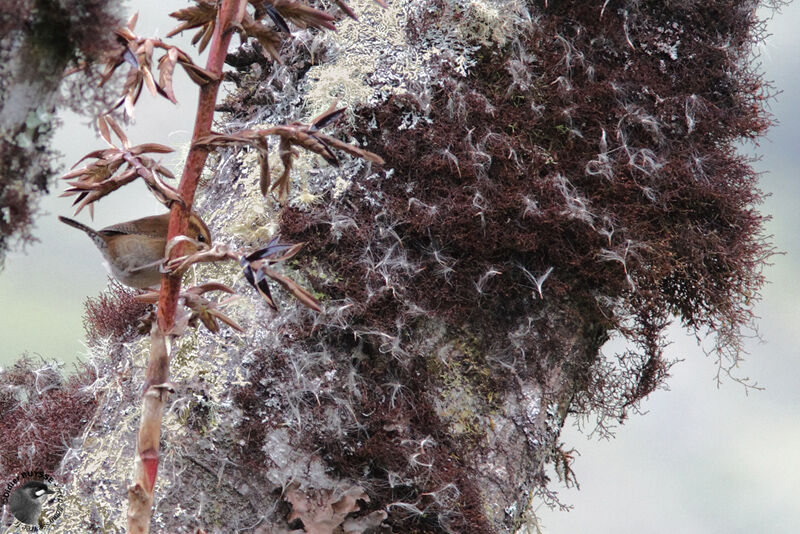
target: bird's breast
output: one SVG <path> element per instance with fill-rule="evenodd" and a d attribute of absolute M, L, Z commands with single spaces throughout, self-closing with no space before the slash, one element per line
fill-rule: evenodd
<path fill-rule="evenodd" d="M 163 258 L 165 247 L 165 239 L 132 234 L 128 235 L 122 234 L 109 240 L 105 256 L 110 265 L 113 276 L 126 285 L 138 288 L 150 287 L 160 283 L 160 274 L 158 264 Z"/>

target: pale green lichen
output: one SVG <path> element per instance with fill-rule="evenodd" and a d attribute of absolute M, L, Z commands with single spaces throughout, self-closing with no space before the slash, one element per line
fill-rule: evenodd
<path fill-rule="evenodd" d="M 267 240 L 276 233 L 281 206 L 273 200 L 272 195 L 262 196 L 258 185 L 261 172 L 258 154 L 255 150 L 242 150 L 235 155 L 244 176 L 247 187 L 241 198 L 234 201 L 245 210 L 225 229 L 230 233 L 241 236 L 252 242 Z M 300 150 L 297 157 L 293 159 L 290 174 L 291 185 L 289 192 L 289 205 L 305 209 L 322 201 L 322 195 L 311 190 L 308 177 L 311 173 L 327 166 L 326 162 L 316 154 L 306 150 Z M 281 165 L 275 163 L 280 161 L 278 143 L 272 143 L 268 155 L 270 162 L 270 183 L 274 184 L 284 171 Z M 254 128 L 265 128 L 270 125 L 260 124 Z"/>
<path fill-rule="evenodd" d="M 333 284 L 341 282 L 342 278 L 338 275 L 330 270 L 330 267 L 325 263 L 319 261 L 318 258 L 312 258 L 310 265 L 305 267 L 303 271 L 306 275 L 319 280 L 324 284 Z M 289 266 L 296 267 L 296 261 L 292 261 Z"/>
<path fill-rule="evenodd" d="M 187 367 L 191 367 L 195 358 L 198 347 L 197 329 L 187 329 L 183 334 L 175 340 L 170 348 L 170 365 L 172 373 L 178 375 L 185 375 L 187 371 L 191 371 L 195 369 L 187 369 Z"/>
<path fill-rule="evenodd" d="M 450 374 L 445 376 L 445 384 L 440 396 L 436 401 L 437 414 L 442 420 L 448 423 L 448 429 L 454 436 L 463 437 L 467 436 L 474 437 L 482 432 L 482 419 L 479 414 L 485 409 L 483 401 L 475 392 L 469 383 L 460 374 Z"/>
<path fill-rule="evenodd" d="M 213 280 L 224 284 L 232 288 L 242 277 L 242 270 L 238 262 L 232 261 L 224 261 L 222 262 L 216 262 L 200 264 L 195 265 L 193 270 L 190 270 L 188 279 L 185 283 L 187 286 L 199 284 L 209 280 Z M 226 296 L 222 293 L 213 293 L 215 299 L 220 299 Z"/>
<path fill-rule="evenodd" d="M 416 78 L 417 74 L 409 76 L 412 72 L 416 73 L 423 69 L 423 65 L 415 55 L 407 52 L 408 46 L 403 23 L 405 19 L 403 2 L 390 2 L 387 9 L 380 8 L 371 0 L 354 0 L 347 3 L 359 14 L 359 21 L 345 19 L 338 23 L 336 32 L 329 32 L 324 35 L 324 43 L 336 54 L 332 61 L 313 66 L 305 76 L 307 86 L 304 101 L 304 114 L 309 119 L 324 111 L 335 101 L 350 110 L 371 100 L 375 94 L 402 94 L 410 90 L 404 81 Z M 388 67 L 398 71 L 396 76 L 376 78 L 376 71 Z M 402 61 L 392 61 L 392 51 L 404 50 Z"/>
<path fill-rule="evenodd" d="M 530 18 L 523 3 L 518 0 L 501 0 L 497 1 L 477 0 L 471 0 L 465 3 L 461 2 L 464 13 L 461 24 L 457 28 L 458 34 L 463 41 L 477 41 L 483 46 L 495 46 L 503 47 L 508 43 L 509 39 L 519 33 L 515 26 L 517 22 Z"/>
<path fill-rule="evenodd" d="M 432 376 L 437 377 L 441 385 L 438 397 L 435 402 L 437 414 L 448 426 L 449 431 L 458 436 L 478 440 L 484 439 L 487 434 L 487 424 L 493 411 L 497 410 L 498 400 L 489 384 L 492 372 L 481 352 L 463 340 L 456 340 L 441 346 L 434 357 L 428 358 L 428 368 Z"/>
<path fill-rule="evenodd" d="M 235 203 L 237 217 L 231 217 L 231 207 L 221 208 L 220 220 L 226 221 L 223 231 L 227 235 L 235 236 L 247 243 L 265 243 L 277 233 L 278 227 L 277 220 L 278 208 L 270 198 L 264 198 L 257 189 L 257 178 L 252 187 L 247 187 L 243 194 L 243 198 L 238 199 Z"/>
<path fill-rule="evenodd" d="M 352 180 L 347 180 L 341 177 L 337 177 L 332 191 L 332 195 L 334 199 L 339 199 L 347 190 L 352 184 Z"/>
<path fill-rule="evenodd" d="M 133 340 L 130 342 L 123 345 L 123 351 L 127 353 L 133 367 L 142 368 L 146 367 L 149 358 L 150 344 L 150 340 L 148 336 L 143 336 Z"/>

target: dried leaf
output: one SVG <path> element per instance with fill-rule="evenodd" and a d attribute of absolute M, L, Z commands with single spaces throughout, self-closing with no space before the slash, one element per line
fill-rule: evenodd
<path fill-rule="evenodd" d="M 219 78 L 209 71 L 198 66 L 191 62 L 191 60 L 186 57 L 184 58 L 185 54 L 179 54 L 178 62 L 193 82 L 201 87 L 213 81 L 219 80 L 217 79 Z"/>
<path fill-rule="evenodd" d="M 173 102 L 178 103 L 174 91 L 173 79 L 175 66 L 179 63 L 195 83 L 203 85 L 217 78 L 206 70 L 193 64 L 189 56 L 176 47 L 167 44 L 159 39 L 141 38 L 127 28 L 115 30 L 122 45 L 119 54 L 108 59 L 100 84 L 106 83 L 115 70 L 126 61 L 132 66 L 127 75 L 123 88 L 123 97 L 114 105 L 113 110 L 123 105 L 127 116 L 133 116 L 134 107 L 144 86 L 154 95 L 161 95 Z M 202 0 L 199 6 L 178 11 L 172 14 L 188 19 L 169 35 L 173 35 L 185 29 L 201 26 L 202 33 L 208 25 L 213 31 L 213 21 L 216 14 L 216 5 Z M 165 50 L 164 55 L 158 60 L 159 78 L 157 82 L 153 72 L 153 56 L 156 49 Z"/>
<path fill-rule="evenodd" d="M 247 37 L 251 37 L 256 39 L 270 56 L 276 61 L 281 64 L 282 63 L 278 50 L 281 44 L 281 40 L 279 35 L 265 25 L 252 19 L 247 13 L 242 20 L 242 30 Z"/>
<path fill-rule="evenodd" d="M 123 145 L 124 149 L 130 147 L 128 138 L 122 129 L 116 121 L 110 116 L 106 116 L 105 119 L 108 124 L 114 132 Z"/>
<path fill-rule="evenodd" d="M 299 132 L 296 136 L 297 143 L 303 148 L 318 154 L 330 164 L 338 167 L 339 165 L 338 159 L 322 137 L 312 134 L 304 132 Z"/>
<path fill-rule="evenodd" d="M 201 295 L 207 292 L 212 291 L 221 291 L 225 292 L 229 294 L 233 294 L 236 292 L 231 288 L 223 283 L 217 282 L 209 282 L 198 286 L 194 286 L 186 291 L 200 295 Z"/>
<path fill-rule="evenodd" d="M 153 173 L 147 174 L 140 174 L 145 182 L 146 185 L 151 192 L 158 201 L 168 208 L 171 207 L 174 202 L 178 202 L 180 204 L 185 204 L 178 191 L 178 190 L 167 184 L 161 180 Z"/>
<path fill-rule="evenodd" d="M 300 286 L 295 282 L 289 278 L 266 267 L 262 267 L 260 272 L 264 271 L 267 276 L 277 281 L 286 289 L 291 293 L 303 304 L 307 307 L 317 312 L 321 312 L 321 308 L 318 301 L 314 298 L 312 294 Z"/>
<path fill-rule="evenodd" d="M 286 138 L 281 138 L 279 149 L 279 155 L 284 168 L 278 179 L 272 186 L 272 190 L 278 190 L 278 198 L 280 202 L 284 202 L 288 197 L 288 193 L 290 185 L 290 176 L 293 165 L 293 158 L 299 154 L 291 148 L 291 144 Z"/>
<path fill-rule="evenodd" d="M 167 178 L 174 179 L 175 177 L 173 173 L 168 169 L 164 167 L 160 164 L 156 163 L 156 165 L 152 167 L 151 166 L 152 170 L 163 176 Z"/>
<path fill-rule="evenodd" d="M 121 57 L 113 57 L 106 61 L 106 65 L 103 73 L 102 73 L 99 85 L 101 87 L 107 82 L 116 70 L 125 60 Z M 126 46 L 122 45 L 126 51 L 128 51 Z"/>
<path fill-rule="evenodd" d="M 139 47 L 137 50 L 138 53 L 144 55 L 144 63 L 148 68 L 151 64 L 154 50 L 157 44 L 161 47 L 166 48 L 167 46 L 159 40 L 151 38 L 145 38 L 139 40 Z"/>
<path fill-rule="evenodd" d="M 127 43 L 136 42 L 137 38 L 136 34 L 130 28 L 124 27 L 122 28 L 117 28 L 114 32 L 123 42 Z"/>
<path fill-rule="evenodd" d="M 225 245 L 218 243 L 210 247 L 205 244 L 199 244 L 195 241 L 195 246 L 198 246 L 198 251 L 192 254 L 172 259 L 163 266 L 163 270 L 170 273 L 182 272 L 192 264 L 204 262 L 215 262 L 223 260 L 239 260 L 241 256 L 241 252 L 229 249 Z M 170 250 L 177 243 L 179 237 L 169 241 L 167 248 Z M 185 240 L 190 239 L 184 236 L 181 236 Z"/>
<path fill-rule="evenodd" d="M 138 12 L 135 12 L 129 19 L 126 25 L 127 29 L 131 31 L 133 31 L 135 27 L 138 20 Z"/>
<path fill-rule="evenodd" d="M 342 0 L 335 0 L 336 4 L 343 10 L 346 15 L 354 20 L 358 20 L 356 13 Z M 377 4 L 384 8 L 388 7 L 386 3 L 382 0 L 374 0 Z"/>
<path fill-rule="evenodd" d="M 266 276 L 261 271 L 254 272 L 248 263 L 242 257 L 241 261 L 245 278 L 267 302 L 270 307 L 277 311 L 278 310 L 277 306 L 271 296 L 270 290 Z"/>
<path fill-rule="evenodd" d="M 122 173 L 107 179 L 99 183 L 89 183 L 77 181 L 69 183 L 74 186 L 65 191 L 61 196 L 69 196 L 80 192 L 80 194 L 73 205 L 77 204 L 75 214 L 77 215 L 83 208 L 107 195 L 115 190 L 132 181 L 138 176 L 134 169 L 128 169 Z"/>
<path fill-rule="evenodd" d="M 268 260 L 269 263 L 274 263 L 282 261 L 287 261 L 293 257 L 301 250 L 305 243 L 297 243 L 293 244 L 287 243 L 280 243 L 280 237 L 276 236 L 270 241 L 266 247 L 257 250 L 246 257 L 246 261 L 250 263 L 261 260 Z"/>
<path fill-rule="evenodd" d="M 135 53 L 126 45 L 122 53 L 122 59 L 134 68 L 139 70 L 140 65 Z"/>
<path fill-rule="evenodd" d="M 149 66 L 144 65 L 141 69 L 142 78 L 144 82 L 144 84 L 148 89 L 152 96 L 157 96 L 161 92 L 157 85 Z"/>
<path fill-rule="evenodd" d="M 210 313 L 215 317 L 229 326 L 235 329 L 240 332 L 244 332 L 244 329 L 237 323 L 232 319 L 218 310 L 212 310 Z"/>
<path fill-rule="evenodd" d="M 343 10 L 346 15 L 354 20 L 358 20 L 356 13 L 342 0 L 335 0 L 336 4 Z"/>
<path fill-rule="evenodd" d="M 115 107 L 119 107 L 120 104 L 124 104 L 124 108 L 125 112 L 128 117 L 133 117 L 135 105 L 141 93 L 143 82 L 139 73 L 139 71 L 132 71 L 133 76 L 129 76 L 129 80 L 133 80 L 131 84 L 126 83 L 125 95 L 120 103 Z"/>
<path fill-rule="evenodd" d="M 314 135 L 320 141 L 333 146 L 351 155 L 379 164 L 383 164 L 386 162 L 379 155 L 344 142 L 326 134 L 318 133 Z"/>
<path fill-rule="evenodd" d="M 173 76 L 178 57 L 178 52 L 176 48 L 171 48 L 159 59 L 159 78 L 160 84 L 167 98 L 174 103 L 178 104 L 174 94 L 173 85 Z"/>
<path fill-rule="evenodd" d="M 208 330 L 214 334 L 218 333 L 220 329 L 219 325 L 216 320 L 214 315 L 210 311 L 205 311 L 196 315 Z"/>
<path fill-rule="evenodd" d="M 89 158 L 108 159 L 111 155 L 119 152 L 119 149 L 115 148 L 110 149 L 103 149 L 94 151 L 89 153 L 85 155 L 73 165 L 73 168 L 82 161 Z M 69 177 L 66 175 L 61 178 L 65 178 Z"/>
<path fill-rule="evenodd" d="M 174 152 L 174 149 L 168 146 L 162 144 L 156 143 L 144 143 L 128 149 L 131 154 L 138 155 L 146 153 L 169 153 Z"/>
<path fill-rule="evenodd" d="M 104 116 L 101 115 L 97 120 L 98 128 L 100 132 L 101 136 L 109 145 L 114 146 L 111 140 L 109 128 L 106 121 Z"/>
<path fill-rule="evenodd" d="M 78 176 L 89 174 L 90 170 L 93 166 L 86 166 L 76 169 L 60 177 L 66 180 L 71 179 Z"/>
<path fill-rule="evenodd" d="M 118 123 L 110 115 L 98 118 L 98 127 L 104 140 L 110 144 L 112 139 L 111 131 L 117 136 L 123 145 L 122 149 L 113 146 L 109 149 L 93 151 L 83 157 L 78 163 L 88 158 L 97 158 L 94 162 L 69 172 L 61 177 L 68 180 L 69 187 L 61 196 L 75 196 L 76 214 L 88 205 L 91 212 L 93 203 L 138 177 L 142 177 L 157 199 L 166 205 L 171 205 L 174 201 L 182 202 L 176 190 L 162 181 L 156 173 L 172 177 L 170 172 L 145 154 L 150 153 L 164 153 L 173 152 L 170 147 L 156 143 L 145 143 L 130 148 L 128 138 Z"/>
<path fill-rule="evenodd" d="M 286 19 L 287 19 L 297 26 L 304 29 L 310 27 L 321 29 L 323 28 L 335 31 L 335 17 L 323 11 L 311 7 L 303 3 L 289 0 L 273 0 L 271 5 Z"/>
<path fill-rule="evenodd" d="M 185 304 L 192 312 L 191 323 L 194 319 L 198 319 L 213 333 L 217 333 L 220 328 L 218 321 L 221 321 L 235 329 L 243 332 L 243 330 L 238 324 L 220 310 L 219 306 L 228 303 L 230 299 L 220 302 L 213 302 L 201 295 L 211 291 L 222 291 L 229 294 L 235 292 L 226 285 L 219 283 L 212 282 L 190 288 L 179 295 L 183 298 Z"/>
<path fill-rule="evenodd" d="M 168 33 L 166 37 L 171 37 L 186 30 L 198 27 L 211 27 L 212 31 L 216 20 L 217 12 L 217 6 L 215 2 L 210 2 L 203 0 L 195 0 L 197 5 L 170 13 L 171 17 L 184 21 Z"/>
<path fill-rule="evenodd" d="M 271 278 L 277 281 L 303 304 L 313 310 L 320 312 L 322 308 L 312 294 L 287 277 L 269 268 L 268 265 L 287 260 L 295 256 L 305 243 L 280 243 L 280 239 L 277 235 L 266 246 L 240 258 L 240 263 L 243 267 L 245 279 L 258 291 L 271 307 L 277 310 L 277 306 L 272 298 L 267 278 Z"/>
<path fill-rule="evenodd" d="M 212 147 L 247 144 L 259 151 L 260 177 L 260 188 L 263 195 L 268 190 L 277 191 L 278 200 L 283 203 L 288 197 L 293 159 L 300 154 L 293 147 L 298 146 L 321 156 L 331 165 L 338 166 L 339 162 L 331 146 L 350 154 L 381 165 L 385 161 L 378 155 L 318 131 L 339 119 L 345 111 L 343 108 L 337 109 L 335 103 L 329 109 L 314 119 L 311 124 L 295 123 L 270 127 L 258 130 L 244 130 L 229 134 L 212 133 L 195 141 L 195 146 Z M 278 135 L 280 139 L 278 154 L 283 165 L 283 171 L 273 184 L 268 159 L 268 146 L 266 140 L 268 135 Z"/>
<path fill-rule="evenodd" d="M 267 3 L 266 2 L 264 6 L 267 14 L 272 20 L 280 31 L 291 35 L 291 31 L 286 22 L 280 14 L 274 7 Z"/>
<path fill-rule="evenodd" d="M 222 134 L 214 132 L 195 141 L 194 146 L 222 146 L 248 144 L 258 147 L 261 143 L 263 138 L 259 131 L 247 130 L 243 130 L 238 132 L 230 134 Z"/>
<path fill-rule="evenodd" d="M 199 41 L 198 49 L 198 53 L 202 53 L 205 49 L 209 43 L 214 33 L 215 25 L 209 24 L 199 31 L 196 34 L 192 41 L 193 45 Z"/>
<path fill-rule="evenodd" d="M 183 291 L 180 296 L 184 299 L 184 304 L 192 311 L 192 315 L 189 320 L 190 324 L 194 324 L 194 319 L 198 319 L 213 333 L 218 333 L 219 327 L 214 316 L 210 311 L 213 305 L 210 301 L 201 296 Z"/>
<path fill-rule="evenodd" d="M 247 1 L 239 0 L 238 4 L 238 8 L 236 12 L 231 20 L 225 21 L 224 31 L 227 32 L 231 31 L 233 29 L 240 27 L 244 18 L 247 13 L 247 7 L 248 3 Z"/>
<path fill-rule="evenodd" d="M 313 119 L 311 122 L 311 129 L 312 131 L 324 128 L 336 121 L 344 114 L 346 108 L 336 109 L 336 102 L 333 103 L 329 109 Z"/>
<path fill-rule="evenodd" d="M 135 170 L 128 168 L 120 174 L 115 174 L 122 165 L 108 166 L 102 162 L 97 165 L 91 165 L 87 167 L 88 171 L 75 179 L 66 182 L 70 187 L 63 192 L 59 197 L 68 197 L 76 194 L 80 194 L 79 201 L 86 193 L 103 191 L 108 189 L 112 190 L 118 188 L 110 186 L 116 181 L 122 179 L 131 178 L 131 171 L 134 179 L 136 174 Z M 77 199 L 74 203 L 78 203 Z"/>
<path fill-rule="evenodd" d="M 316 136 L 316 131 L 313 135 L 310 128 L 306 125 L 298 123 L 286 126 L 279 126 L 269 129 L 282 137 L 282 143 L 285 141 L 292 145 L 297 145 L 321 156 L 329 163 L 334 165 L 338 165 L 338 161 L 336 157 L 327 145 L 320 138 Z"/>
<path fill-rule="evenodd" d="M 264 197 L 268 194 L 271 178 L 270 174 L 269 155 L 269 147 L 266 138 L 261 138 L 259 144 L 258 149 L 258 153 L 260 172 L 260 181 L 259 179 L 260 191 Z"/>

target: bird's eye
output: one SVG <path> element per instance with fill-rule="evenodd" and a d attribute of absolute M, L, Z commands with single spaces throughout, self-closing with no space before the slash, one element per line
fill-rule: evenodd
<path fill-rule="evenodd" d="M 205 239 L 203 235 L 202 234 L 198 234 L 197 239 L 200 242 L 205 242 Z"/>

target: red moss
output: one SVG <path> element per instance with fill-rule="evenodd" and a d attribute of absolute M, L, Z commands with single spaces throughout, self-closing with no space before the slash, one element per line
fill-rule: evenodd
<path fill-rule="evenodd" d="M 77 374 L 64 378 L 54 368 L 47 366 L 37 370 L 30 359 L 24 358 L 0 374 L 0 467 L 6 475 L 32 470 L 40 470 L 51 473 L 55 471 L 70 443 L 71 439 L 78 436 L 90 419 L 96 407 L 96 399 L 85 387 L 96 379 L 92 369 L 85 367 L 79 369 Z"/>
<path fill-rule="evenodd" d="M 357 370 L 360 392 L 346 418 L 356 417 L 357 421 L 344 437 L 319 424 L 303 425 L 301 432 L 288 427 L 291 441 L 298 451 L 311 451 L 328 465 L 332 476 L 343 479 L 358 480 L 370 496 L 370 503 L 364 503 L 364 512 L 380 509 L 391 503 L 413 503 L 425 513 L 415 515 L 399 506 L 390 507 L 388 523 L 397 531 L 432 534 L 444 532 L 442 522 L 446 520 L 454 532 L 493 533 L 482 513 L 479 488 L 474 486 L 472 470 L 460 460 L 475 443 L 454 439 L 436 413 L 431 398 L 435 385 L 424 371 L 428 362 L 417 358 L 406 367 L 384 358 L 377 350 L 367 344 L 361 346 L 365 358 Z M 262 475 L 271 465 L 264 448 L 268 433 L 283 424 L 287 410 L 285 388 L 291 388 L 292 378 L 288 358 L 283 354 L 258 352 L 246 365 L 248 385 L 237 387 L 233 396 L 235 404 L 242 411 L 243 417 L 236 430 L 236 462 L 244 466 L 252 476 Z M 298 416 L 304 422 L 326 420 L 339 405 L 333 397 L 346 394 L 331 383 L 318 397 L 311 396 Z M 404 393 L 393 396 L 385 384 L 387 376 L 392 376 L 403 385 Z M 352 337 L 346 336 L 330 344 L 355 350 Z M 436 496 L 447 486 L 459 488 L 445 499 Z M 423 440 L 429 440 L 417 462 L 411 461 Z M 405 484 L 398 479 L 410 481 Z"/>
<path fill-rule="evenodd" d="M 465 324 L 503 337 L 518 318 L 533 314 L 542 305 L 533 282 L 521 266 L 535 277 L 554 267 L 542 290 L 544 299 L 575 307 L 604 333 L 617 328 L 644 351 L 646 365 L 630 366 L 631 389 L 617 399 L 624 403 L 648 394 L 665 376 L 660 339 L 671 313 L 689 326 L 738 329 L 751 320 L 750 299 L 763 283 L 760 267 L 773 250 L 762 234 L 764 218 L 755 209 L 762 199 L 751 163 L 736 153 L 736 142 L 761 136 L 771 122 L 764 106 L 770 89 L 743 59 L 760 31 L 753 13 L 734 0 L 707 3 L 654 4 L 623 8 L 609 2 L 601 18 L 600 5 L 565 1 L 541 11 L 541 17 L 519 43 L 501 50 L 481 49 L 467 79 L 442 69 L 430 101 L 429 124 L 411 130 L 402 126 L 405 114 L 423 114 L 413 95 L 392 97 L 386 102 L 360 110 L 355 133 L 395 171 L 360 182 L 336 208 L 338 214 L 352 218 L 359 227 L 336 240 L 328 231 L 328 207 L 309 212 L 285 209 L 281 229 L 286 238 L 308 241 L 306 257 L 325 261 L 336 277 L 318 280 L 316 288 L 333 299 L 352 298 L 351 322 L 387 331 L 410 320 L 410 303 L 459 327 Z M 368 258 L 368 252 L 380 258 L 388 250 L 401 251 L 412 268 L 391 272 L 391 285 Z M 527 82 L 521 83 L 511 64 L 520 61 L 514 47 L 525 49 Z M 445 276 L 435 253 L 447 258 L 452 271 Z M 441 14 L 433 10 L 424 24 L 434 24 Z M 579 363 L 588 374 L 593 358 Z M 399 241 L 386 235 L 389 224 Z"/>
<path fill-rule="evenodd" d="M 137 325 L 154 306 L 142 303 L 135 300 L 137 292 L 120 284 L 116 280 L 111 280 L 108 290 L 94 298 L 88 297 L 84 304 L 85 310 L 83 322 L 87 337 L 90 342 L 95 342 L 102 338 L 112 336 L 115 340 L 123 342 L 129 341 L 138 335 Z"/>
<path fill-rule="evenodd" d="M 356 422 L 358 440 L 314 430 L 298 437 L 303 446 L 317 451 L 339 477 L 362 480 L 376 506 L 405 501 L 424 511 L 416 516 L 392 506 L 388 522 L 395 530 L 414 533 L 451 531 L 489 532 L 473 473 L 458 458 L 474 457 L 479 442 L 452 439 L 433 408 L 439 379 L 413 351 L 403 352 L 405 339 L 419 337 L 417 317 L 432 314 L 449 326 L 454 340 L 479 331 L 470 349 L 477 354 L 515 352 L 514 370 L 454 355 L 451 362 L 477 393 L 514 391 L 516 381 L 559 368 L 575 393 L 569 411 L 620 419 L 666 379 L 670 365 L 663 360 L 664 330 L 674 314 L 690 327 L 734 331 L 752 318 L 748 302 L 764 282 L 759 269 L 772 250 L 763 235 L 763 217 L 755 210 L 762 197 L 750 162 L 736 154 L 736 142 L 761 136 L 771 122 L 764 105 L 770 90 L 745 60 L 760 28 L 749 5 L 732 0 L 699 3 L 536 3 L 535 22 L 504 48 L 478 50 L 467 78 L 441 65 L 425 98 L 408 93 L 359 110 L 351 134 L 387 161 L 383 171 L 359 177 L 344 195 L 307 210 L 284 208 L 280 231 L 287 240 L 307 242 L 299 263 L 335 312 L 319 316 L 313 333 L 331 347 L 348 347 L 344 339 L 357 338 L 365 358 L 358 361 L 359 399 L 352 399 Z M 406 29 L 411 39 L 423 44 L 427 32 L 453 24 L 459 14 L 448 11 L 444 2 L 431 0 Z M 239 403 L 254 420 L 274 394 L 259 387 L 240 393 Z M 617 358 L 599 357 L 598 350 L 615 330 L 635 347 Z M 303 417 L 323 417 L 339 406 L 322 396 L 309 403 Z M 414 444 L 430 436 L 436 444 L 425 448 L 429 468 L 409 462 Z M 387 401 L 386 376 L 392 376 L 412 401 Z M 451 483 L 460 495 L 445 507 L 430 497 Z M 265 435 L 247 422 L 240 429 L 259 451 Z M 270 365 L 253 373 L 252 384 L 286 372 Z M 330 231 L 336 219 L 354 221 L 343 233 Z M 407 128 L 408 115 L 426 115 L 416 128 Z M 536 449 L 543 462 L 559 457 Z M 553 268 L 539 288 L 535 279 Z M 545 485 L 544 471 L 530 475 Z"/>

